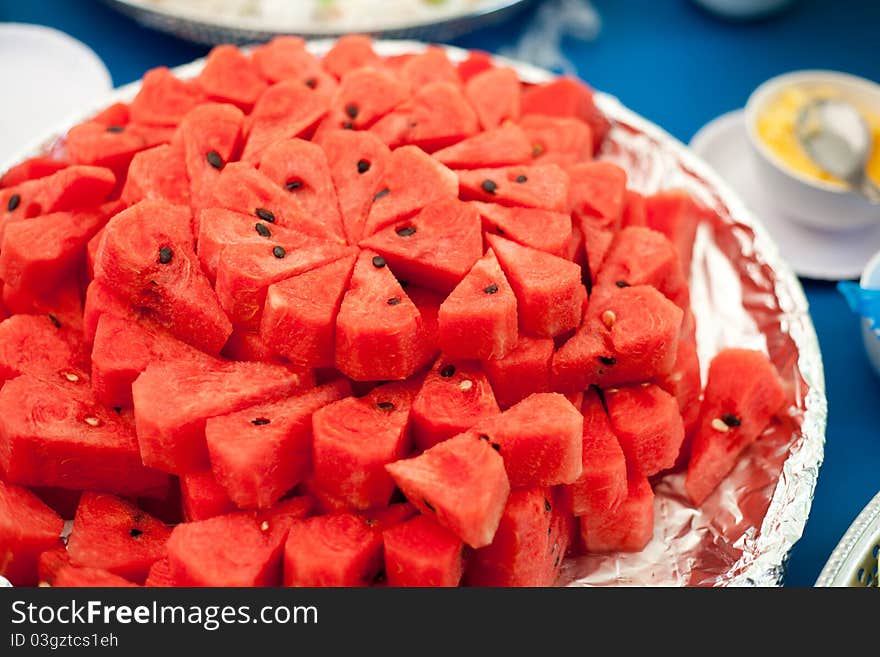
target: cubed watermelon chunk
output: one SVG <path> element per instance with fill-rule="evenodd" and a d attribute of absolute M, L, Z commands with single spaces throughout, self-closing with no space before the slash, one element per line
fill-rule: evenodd
<path fill-rule="evenodd" d="M 520 244 L 566 258 L 569 243 L 572 235 L 572 223 L 570 214 L 534 208 L 506 207 L 492 203 L 475 202 L 473 204 L 477 207 L 483 222 L 484 231 L 500 235 Z"/>
<path fill-rule="evenodd" d="M 35 495 L 26 489 L 0 480 L 0 574 L 16 586 L 35 586 L 38 580 L 38 559 L 41 554 L 57 544 L 65 521 Z"/>
<path fill-rule="evenodd" d="M 627 496 L 614 510 L 610 510 L 603 514 L 594 513 L 580 517 L 581 536 L 586 550 L 593 553 L 616 552 L 639 552 L 652 540 L 654 525 L 654 494 L 647 478 L 630 472 L 627 487 Z"/>
<path fill-rule="evenodd" d="M 458 586 L 463 574 L 463 544 L 460 538 L 427 516 L 420 515 L 412 519 L 387 529 L 383 533 L 385 572 L 388 584 L 395 587 L 424 587 L 428 586 L 451 587 Z"/>
<path fill-rule="evenodd" d="M 506 67 L 489 68 L 470 77 L 465 84 L 465 93 L 468 100 L 474 108 L 484 131 L 500 126 L 505 120 L 516 120 L 520 117 L 521 95 L 519 77 L 514 70 Z"/>
<path fill-rule="evenodd" d="M 552 338 L 536 338 L 521 334 L 515 348 L 502 358 L 495 358 L 484 361 L 484 367 L 488 375 L 498 403 L 503 408 L 507 408 L 526 398 L 531 394 L 551 391 L 550 376 L 551 362 L 555 348 Z"/>
<path fill-rule="evenodd" d="M 230 513 L 238 509 L 229 497 L 224 487 L 219 484 L 211 470 L 193 472 L 180 475 L 181 502 L 184 520 L 188 522 L 198 521 Z"/>
<path fill-rule="evenodd" d="M 531 159 L 532 145 L 523 129 L 512 123 L 505 123 L 498 127 L 477 134 L 433 153 L 436 159 L 452 169 L 473 169 L 501 167 L 528 163 Z"/>
<path fill-rule="evenodd" d="M 497 168 L 475 169 L 458 172 L 461 196 L 465 199 L 496 203 L 507 206 L 518 206 L 540 208 L 560 212 L 567 211 L 569 187 L 569 178 L 567 173 L 556 164 L 541 164 L 539 165 L 523 165 Z"/>

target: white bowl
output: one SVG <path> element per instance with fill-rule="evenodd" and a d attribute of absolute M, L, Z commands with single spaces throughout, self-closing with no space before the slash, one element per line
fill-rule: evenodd
<path fill-rule="evenodd" d="M 880 332 L 880 327 L 876 328 L 877 333 L 871 327 L 870 321 L 866 318 L 862 318 L 862 329 L 864 346 L 869 359 L 876 373 L 880 376 Z M 860 286 L 865 289 L 880 290 L 880 251 L 872 257 L 865 268 L 860 279 Z"/>
<path fill-rule="evenodd" d="M 880 222 L 880 205 L 873 205 L 840 185 L 816 179 L 793 170 L 763 142 L 757 132 L 757 120 L 767 103 L 786 87 L 806 85 L 818 85 L 839 89 L 843 96 L 862 106 L 870 107 L 880 114 L 880 85 L 866 79 L 847 74 L 830 71 L 808 70 L 784 74 L 770 79 L 759 86 L 750 96 L 745 107 L 746 126 L 760 180 L 772 193 L 768 195 L 779 210 L 792 219 L 815 228 L 834 231 L 861 228 Z"/>

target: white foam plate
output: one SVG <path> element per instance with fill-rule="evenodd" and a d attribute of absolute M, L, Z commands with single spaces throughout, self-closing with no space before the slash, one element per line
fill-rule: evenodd
<path fill-rule="evenodd" d="M 113 87 L 111 76 L 101 59 L 86 45 L 62 32 L 42 26 L 0 22 L 0 87 L 3 91 L 3 101 L 0 105 L 0 161 L 6 160 L 44 132 L 47 125 L 57 124 L 73 112 L 93 103 L 95 99 L 104 96 Z"/>
<path fill-rule="evenodd" d="M 742 110 L 737 110 L 716 118 L 699 130 L 690 141 L 690 147 L 718 173 L 739 195 L 756 215 L 760 217 L 785 258 L 799 276 L 830 281 L 858 278 L 870 258 L 880 250 L 880 225 L 852 231 L 827 232 L 807 227 L 777 210 L 770 201 L 771 190 L 758 177 L 757 170 L 753 165 Z"/>

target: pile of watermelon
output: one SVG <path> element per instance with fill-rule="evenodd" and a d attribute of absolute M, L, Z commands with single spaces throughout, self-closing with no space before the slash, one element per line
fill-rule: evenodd
<path fill-rule="evenodd" d="M 0 180 L 0 572 L 17 585 L 393 585 L 552 585 L 567 554 L 642 550 L 653 536 L 653 481 L 669 471 L 686 469 L 687 491 L 696 506 L 708 497 L 786 403 L 780 378 L 764 354 L 731 348 L 715 357 L 703 392 L 687 276 L 696 226 L 710 214 L 682 191 L 643 196 L 627 188 L 626 171 L 596 157 L 610 128 L 587 86 L 569 77 L 533 86 L 478 52 L 456 65 L 441 48 L 383 59 L 366 37 L 350 36 L 317 59 L 297 38 L 281 38 L 246 53 L 230 46 L 215 47 L 198 77 L 182 81 L 165 68 L 148 72 L 136 97 L 73 127 L 52 153 L 14 166 Z"/>

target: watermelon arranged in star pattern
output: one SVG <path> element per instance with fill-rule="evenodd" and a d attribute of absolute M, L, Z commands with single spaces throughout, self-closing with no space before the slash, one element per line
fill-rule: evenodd
<path fill-rule="evenodd" d="M 688 283 L 693 237 L 710 212 L 680 189 L 647 196 L 628 188 L 624 169 L 596 157 L 611 127 L 586 85 L 570 77 L 528 86 L 483 52 L 456 63 L 440 48 L 383 59 L 365 36 L 346 36 L 320 59 L 297 37 L 282 37 L 246 52 L 231 46 L 216 47 L 195 79 L 180 79 L 164 67 L 147 72 L 137 95 L 73 127 L 52 152 L 13 166 L 0 180 L 0 572 L 15 585 L 92 586 L 552 586 L 568 554 L 641 550 L 653 538 L 653 483 L 669 469 L 686 470 L 686 491 L 696 505 L 712 493 L 786 402 L 779 376 L 762 353 L 728 349 L 713 361 L 703 397 Z M 66 543 L 60 540 L 64 518 L 73 521 Z"/>

